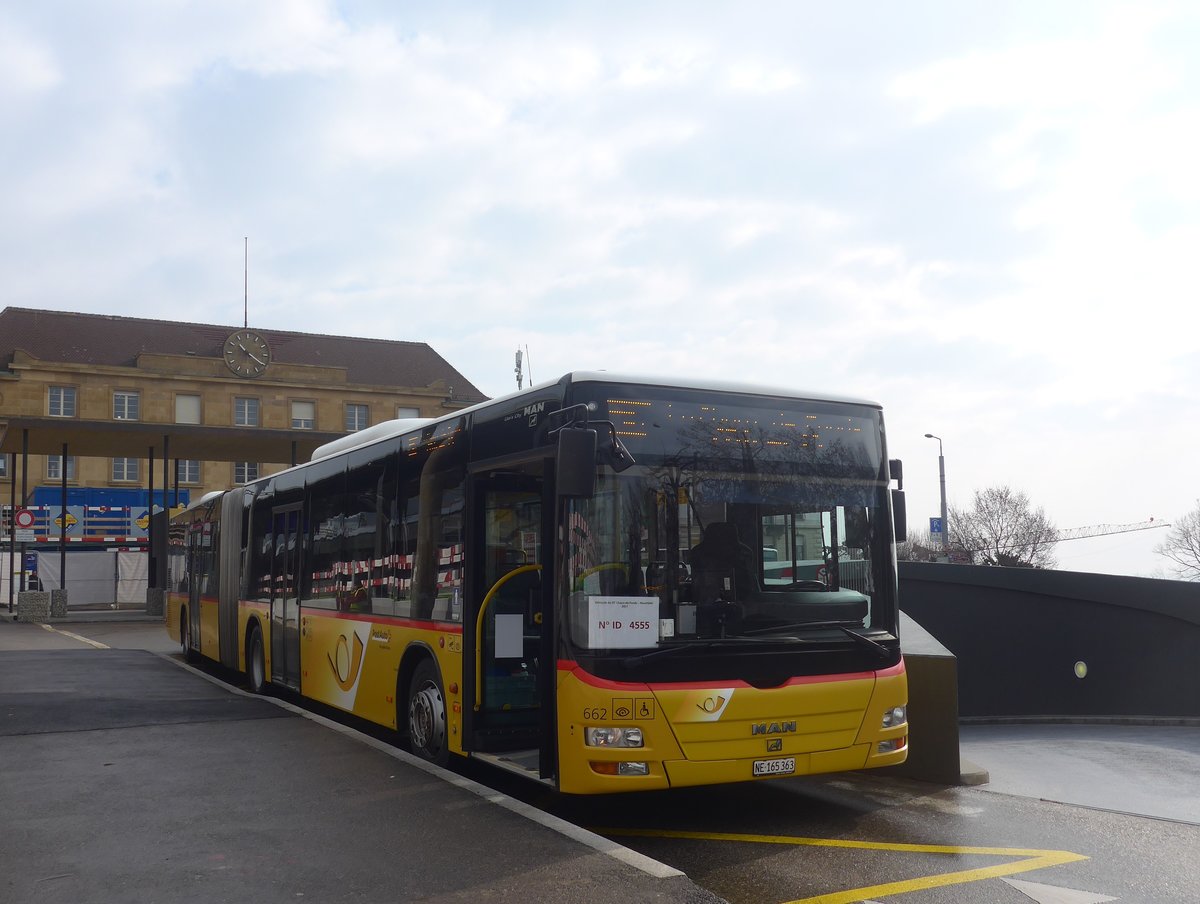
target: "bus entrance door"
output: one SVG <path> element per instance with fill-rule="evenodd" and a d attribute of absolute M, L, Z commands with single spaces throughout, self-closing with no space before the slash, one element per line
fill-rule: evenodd
<path fill-rule="evenodd" d="M 299 690 L 299 610 L 298 587 L 301 539 L 300 532 L 300 504 L 274 510 L 272 517 L 274 551 L 272 561 L 271 600 L 271 682 Z"/>
<path fill-rule="evenodd" d="M 544 516 L 550 507 L 544 504 L 540 461 L 535 468 L 478 479 L 474 484 L 476 517 L 473 531 L 474 549 L 468 560 L 477 563 L 469 584 L 465 649 L 477 652 L 466 667 L 476 673 L 467 678 L 476 693 L 468 714 L 467 746 L 476 753 L 504 753 L 504 757 L 487 757 L 546 779 L 553 774 L 553 757 L 546 747 L 553 744 L 552 719 L 552 687 L 556 664 L 552 661 L 547 599 L 550 588 L 550 574 L 542 571 L 550 550 Z"/>
<path fill-rule="evenodd" d="M 189 526 L 189 551 L 191 559 L 187 573 L 191 576 L 187 609 L 188 627 L 190 642 L 193 647 L 211 655 L 213 651 L 203 650 L 201 624 L 201 598 L 208 573 L 211 569 L 212 551 L 203 547 L 203 529 L 207 522 L 194 521 Z"/>

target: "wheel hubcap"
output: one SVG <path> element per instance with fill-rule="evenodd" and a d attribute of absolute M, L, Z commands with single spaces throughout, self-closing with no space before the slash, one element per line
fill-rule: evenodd
<path fill-rule="evenodd" d="M 445 733 L 445 715 L 442 697 L 436 685 L 427 681 L 411 698 L 409 710 L 409 721 L 410 735 L 414 746 L 434 755 L 440 750 Z"/>

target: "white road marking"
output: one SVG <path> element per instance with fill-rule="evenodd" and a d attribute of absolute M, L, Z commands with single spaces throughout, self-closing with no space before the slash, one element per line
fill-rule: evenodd
<path fill-rule="evenodd" d="M 40 624 L 41 627 L 53 633 L 57 633 L 92 646 L 98 649 L 111 649 L 108 645 L 102 643 L 88 638 L 70 631 L 59 629 L 47 624 Z"/>
<path fill-rule="evenodd" d="M 1100 904 L 1117 900 L 1112 897 L 1095 893 L 1020 880 L 1002 878 L 1002 880 L 1039 904 Z"/>

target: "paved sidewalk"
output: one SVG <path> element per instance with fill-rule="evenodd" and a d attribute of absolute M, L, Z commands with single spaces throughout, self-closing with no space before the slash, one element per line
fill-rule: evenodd
<path fill-rule="evenodd" d="M 236 692 L 166 657 L 143 651 L 11 649 L 0 653 L 0 824 L 5 866 L 0 873 L 0 900 L 16 902 L 203 902 L 252 899 L 259 902 L 342 901 L 653 902 L 711 904 L 719 900 L 672 869 L 455 775 L 417 763 L 408 754 L 335 724 L 297 714 L 294 708 Z M 53 635 L 34 625 L 0 625 L 0 640 Z"/>
<path fill-rule="evenodd" d="M 48 618 L 48 623 L 56 625 L 75 623 L 85 624 L 90 623 L 114 623 L 163 622 L 163 615 L 150 615 L 142 608 L 96 608 L 78 609 L 68 608 L 66 616 Z M 6 622 L 16 622 L 17 611 L 15 603 L 10 614 L 6 600 L 0 604 L 0 627 Z"/>

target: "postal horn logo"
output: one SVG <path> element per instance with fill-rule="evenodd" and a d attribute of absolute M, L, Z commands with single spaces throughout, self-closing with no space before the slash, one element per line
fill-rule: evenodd
<path fill-rule="evenodd" d="M 353 649 L 350 648 L 351 644 L 344 635 L 338 637 L 336 646 L 334 651 L 327 656 L 336 682 L 342 691 L 349 692 L 357 681 L 361 669 L 364 650 L 363 642 L 355 632 L 352 636 Z"/>

